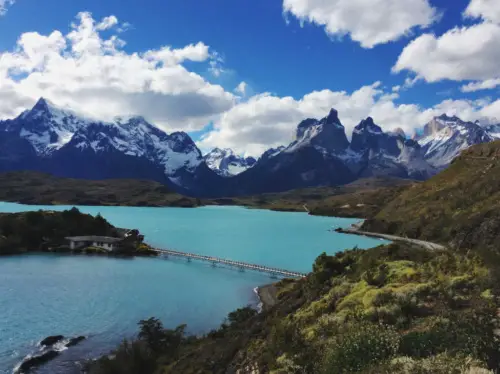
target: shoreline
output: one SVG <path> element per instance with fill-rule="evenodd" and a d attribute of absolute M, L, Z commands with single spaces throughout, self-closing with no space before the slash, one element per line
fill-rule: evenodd
<path fill-rule="evenodd" d="M 340 227 L 334 230 L 335 232 L 345 234 L 355 235 L 383 239 L 391 241 L 400 242 L 404 242 L 417 245 L 426 249 L 431 250 L 444 250 L 447 248 L 440 244 L 435 243 L 421 240 L 380 233 L 369 232 L 360 230 L 360 225 L 353 225 L 352 228 L 346 229 Z"/>

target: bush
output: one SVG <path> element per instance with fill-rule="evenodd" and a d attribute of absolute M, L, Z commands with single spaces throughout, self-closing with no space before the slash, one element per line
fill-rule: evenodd
<path fill-rule="evenodd" d="M 326 374 L 341 373 L 354 373 L 378 362 L 394 357 L 398 351 L 399 345 L 399 336 L 397 332 L 390 327 L 384 325 L 370 324 L 363 321 L 358 324 L 350 324 L 346 326 L 345 331 L 334 338 L 327 350 L 322 368 L 322 372 Z"/>

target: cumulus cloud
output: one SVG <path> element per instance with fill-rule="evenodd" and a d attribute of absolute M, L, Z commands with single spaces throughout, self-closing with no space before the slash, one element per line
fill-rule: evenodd
<path fill-rule="evenodd" d="M 109 119 L 117 115 L 140 114 L 167 130 L 198 130 L 234 105 L 236 97 L 218 85 L 211 84 L 201 76 L 187 69 L 182 63 L 189 61 L 205 64 L 208 68 L 213 58 L 217 58 L 217 54 L 202 42 L 179 48 L 163 47 L 141 53 L 127 53 L 122 49 L 126 42 L 115 35 L 122 26 L 116 17 L 110 16 L 96 22 L 90 13 L 84 12 L 79 14 L 69 33 L 65 34 L 58 30 L 47 35 L 31 32 L 22 34 L 13 51 L 0 52 L 0 91 L 4 97 L 0 100 L 0 118 L 11 117 L 34 103 L 41 95 L 61 106 L 65 106 L 90 117 Z M 107 40 L 101 34 L 102 30 L 115 31 Z"/>
<path fill-rule="evenodd" d="M 431 34 L 424 34 L 414 40 L 405 47 L 393 68 L 393 72 L 409 71 L 417 74 L 416 79 L 423 79 L 429 82 L 435 82 L 443 80 L 466 81 L 474 81 L 462 87 L 462 92 L 468 92 L 493 88 L 499 85 L 500 75 L 498 64 L 500 57 L 500 25 L 490 22 L 484 22 L 468 27 L 456 27 L 439 36 Z M 473 1 L 467 10 L 468 14 L 480 14 L 478 9 L 488 9 L 484 4 L 489 4 L 491 9 L 499 7 L 500 2 Z M 469 11 L 474 4 L 476 11 Z M 493 18 L 495 13 L 489 13 Z"/>
<path fill-rule="evenodd" d="M 7 7 L 13 4 L 14 4 L 15 0 L 0 0 L 0 16 L 5 14 L 7 10 Z"/>
<path fill-rule="evenodd" d="M 463 15 L 474 18 L 482 18 L 489 21 L 500 23 L 500 2 L 497 0 L 471 0 L 471 1 Z"/>
<path fill-rule="evenodd" d="M 338 110 L 340 119 L 346 128 L 346 133 L 350 138 L 353 128 L 363 119 L 370 116 L 386 131 L 402 128 L 408 135 L 412 135 L 415 130 L 440 114 L 456 115 L 466 120 L 474 120 L 486 117 L 500 118 L 500 100 L 493 103 L 485 100 L 472 101 L 468 100 L 446 100 L 431 108 L 423 108 L 414 104 L 397 104 L 398 94 L 392 90 L 388 93 L 382 89 L 380 81 L 350 93 L 343 91 L 335 92 L 330 90 L 314 91 L 297 100 L 291 97 L 279 97 L 267 93 L 254 96 L 245 102 L 240 103 L 225 113 L 215 125 L 215 130 L 204 137 L 198 144 L 207 149 L 217 146 L 234 148 L 237 152 L 257 156 L 270 147 L 286 145 L 294 139 L 296 127 L 300 121 L 306 118 L 323 118 L 333 106 Z"/>
<path fill-rule="evenodd" d="M 500 78 L 496 79 L 490 79 L 483 81 L 476 82 L 472 82 L 462 86 L 461 89 L 462 92 L 475 92 L 475 91 L 491 89 L 495 88 L 500 85 Z"/>
<path fill-rule="evenodd" d="M 438 12 L 430 4 L 428 0 L 284 0 L 283 9 L 286 20 L 289 14 L 294 16 L 302 22 L 310 22 L 324 27 L 328 34 L 335 37 L 342 37 L 348 35 L 353 40 L 360 43 L 362 47 L 369 48 L 396 40 L 411 33 L 414 28 L 419 27 L 424 28 L 429 26 L 439 18 Z"/>

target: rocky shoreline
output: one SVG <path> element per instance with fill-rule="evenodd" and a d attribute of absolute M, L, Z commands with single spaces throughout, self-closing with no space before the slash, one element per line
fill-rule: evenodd
<path fill-rule="evenodd" d="M 270 284 L 262 286 L 256 288 L 256 292 L 259 299 L 262 310 L 268 310 L 277 303 L 277 289 L 275 284 Z"/>

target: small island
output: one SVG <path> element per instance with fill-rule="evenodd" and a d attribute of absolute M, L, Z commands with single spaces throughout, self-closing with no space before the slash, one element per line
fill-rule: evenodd
<path fill-rule="evenodd" d="M 81 213 L 76 207 L 72 209 L 60 212 L 52 211 L 33 211 L 29 212 L 0 214 L 0 255 L 11 255 L 35 252 L 66 253 L 79 254 L 117 256 L 155 256 L 156 252 L 151 247 L 144 243 L 144 236 L 140 234 L 138 230 L 116 228 L 100 215 L 94 216 Z"/>

